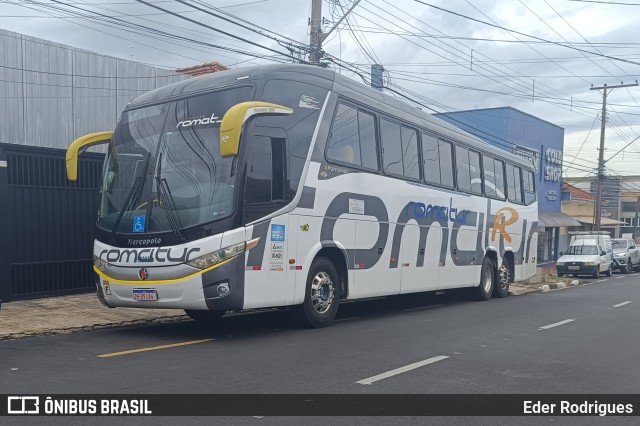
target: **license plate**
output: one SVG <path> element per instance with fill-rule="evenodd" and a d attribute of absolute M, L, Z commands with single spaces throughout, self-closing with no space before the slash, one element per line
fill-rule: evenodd
<path fill-rule="evenodd" d="M 579 266 L 570 266 L 569 265 L 568 270 L 579 270 Z"/>
<path fill-rule="evenodd" d="M 133 289 L 133 298 L 134 300 L 145 301 L 154 301 L 158 300 L 157 292 L 156 289 Z"/>

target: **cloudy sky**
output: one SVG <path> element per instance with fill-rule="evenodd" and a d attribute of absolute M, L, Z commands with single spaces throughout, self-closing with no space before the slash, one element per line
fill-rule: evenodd
<path fill-rule="evenodd" d="M 378 62 L 386 68 L 386 83 L 438 111 L 511 106 L 565 128 L 565 174 L 573 176 L 592 174 L 596 164 L 600 134 L 601 92 L 589 87 L 636 82 L 640 73 L 640 41 L 637 37 L 640 20 L 640 1 L 518 0 L 363 0 L 324 42 L 325 51 L 348 68 L 331 65 L 345 75 L 361 80 L 354 71 L 367 74 L 371 63 Z M 311 0 L 185 0 L 181 2 L 166 0 L 145 0 L 146 4 L 133 0 L 0 0 L 0 28 L 30 35 L 101 53 L 169 68 L 181 67 L 214 60 L 236 67 L 286 60 L 289 47 L 307 43 Z M 613 157 L 607 164 L 609 173 L 640 174 L 640 116 L 640 87 L 614 89 L 609 95 L 605 158 Z M 328 30 L 353 0 L 325 0 L 323 4 L 324 29 Z M 240 23 L 249 29 L 226 21 L 220 17 Z"/>

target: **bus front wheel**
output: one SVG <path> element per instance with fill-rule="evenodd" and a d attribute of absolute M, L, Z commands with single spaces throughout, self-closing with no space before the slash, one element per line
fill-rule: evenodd
<path fill-rule="evenodd" d="M 306 327 L 315 328 L 328 327 L 336 315 L 341 295 L 340 288 L 339 274 L 331 261 L 326 258 L 321 257 L 314 260 L 310 269 L 306 285 L 305 298 L 303 304 L 294 307 L 294 313 L 299 323 Z"/>

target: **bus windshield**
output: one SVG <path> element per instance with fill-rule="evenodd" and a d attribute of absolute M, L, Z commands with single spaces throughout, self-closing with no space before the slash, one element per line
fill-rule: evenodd
<path fill-rule="evenodd" d="M 116 128 L 105 163 L 101 193 L 101 207 L 97 224 L 107 231 L 123 233 L 152 233 L 171 232 L 178 233 L 182 229 L 210 222 L 231 215 L 233 211 L 235 177 L 232 172 L 233 158 L 221 158 L 219 150 L 219 138 L 220 122 L 225 112 L 235 104 L 250 99 L 252 88 L 248 86 L 230 89 L 124 112 Z"/>

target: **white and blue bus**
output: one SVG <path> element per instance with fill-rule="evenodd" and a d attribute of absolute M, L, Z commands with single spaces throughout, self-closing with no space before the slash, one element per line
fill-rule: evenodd
<path fill-rule="evenodd" d="M 125 108 L 114 131 L 89 134 L 74 141 L 67 150 L 67 175 L 76 180 L 78 153 L 91 145 L 107 144 L 94 249 L 95 282 L 99 299 L 108 307 L 181 308 L 194 319 L 211 321 L 227 312 L 270 307 L 292 307 L 298 317 L 311 327 L 327 326 L 334 318 L 340 301 L 406 293 L 465 288 L 478 300 L 507 296 L 509 283 L 533 276 L 536 267 L 537 209 L 534 172 L 530 163 L 404 103 L 326 69 L 300 65 L 274 65 L 225 71 L 176 83 L 140 95 Z"/>

